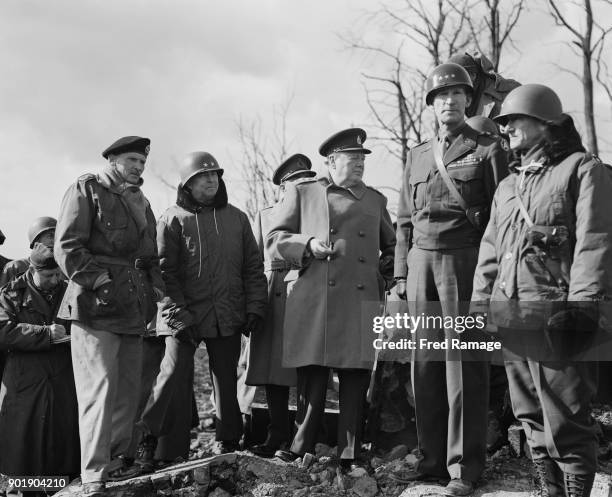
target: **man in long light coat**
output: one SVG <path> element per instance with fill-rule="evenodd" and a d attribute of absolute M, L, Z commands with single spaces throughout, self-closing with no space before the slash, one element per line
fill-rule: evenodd
<path fill-rule="evenodd" d="M 366 303 L 381 300 L 386 284 L 391 278 L 390 269 L 395 243 L 395 236 L 384 196 L 363 183 L 364 156 L 371 152 L 362 146 L 367 134 L 363 129 L 353 128 L 336 133 L 322 144 L 318 151 L 328 160 L 329 177 L 304 181 L 297 185 L 288 184 L 276 221 L 267 238 L 267 248 L 275 251 L 285 261 L 300 268 L 289 272 L 284 326 L 283 367 L 297 367 L 298 391 L 297 431 L 286 459 L 293 459 L 313 451 L 319 426 L 323 418 L 326 390 L 330 368 L 336 369 L 340 379 L 338 433 L 338 455 L 345 468 L 359 456 L 362 412 L 374 357 L 371 326 L 372 310 Z M 370 321 L 369 333 L 363 324 Z"/>

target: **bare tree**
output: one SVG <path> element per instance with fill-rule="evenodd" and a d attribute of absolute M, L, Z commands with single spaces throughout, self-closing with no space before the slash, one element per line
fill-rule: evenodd
<path fill-rule="evenodd" d="M 431 66 L 437 65 L 454 53 L 466 47 L 470 40 L 465 33 L 468 3 L 464 0 L 457 8 L 451 0 L 437 0 L 433 3 L 416 0 L 403 0 L 400 5 L 383 3 L 377 11 L 368 16 L 368 22 L 377 22 L 383 27 L 390 30 L 402 40 L 397 48 L 393 49 L 372 45 L 364 41 L 361 36 L 350 35 L 341 37 L 348 48 L 369 53 L 389 63 L 389 70 L 381 74 L 364 72 L 364 90 L 374 123 L 379 133 L 372 137 L 383 143 L 391 155 L 398 158 L 404 166 L 410 147 L 423 140 L 425 104 L 425 83 L 429 67 L 410 65 L 404 53 L 404 45 L 418 46 L 421 53 L 425 55 Z"/>
<path fill-rule="evenodd" d="M 264 127 L 262 119 L 259 115 L 252 119 L 246 120 L 240 116 L 236 123 L 237 131 L 241 146 L 241 175 L 246 189 L 247 197 L 245 207 L 248 215 L 252 221 L 258 211 L 276 201 L 276 190 L 272 182 L 273 173 L 277 166 L 286 158 L 289 141 L 287 137 L 287 121 L 293 97 L 291 94 L 280 106 L 273 108 L 273 124 L 265 129 L 271 130 L 271 135 L 266 135 L 261 131 Z"/>
<path fill-rule="evenodd" d="M 602 52 L 606 37 L 612 30 L 612 26 L 604 27 L 596 19 L 601 19 L 594 14 L 591 0 L 581 0 L 581 2 L 570 2 L 573 6 L 577 7 L 582 11 L 584 24 L 581 28 L 572 23 L 562 11 L 558 0 L 548 0 L 549 11 L 557 25 L 569 31 L 573 37 L 572 41 L 567 43 L 574 53 L 582 59 L 582 73 L 566 70 L 581 80 L 583 89 L 583 106 L 586 129 L 588 149 L 594 154 L 599 153 L 596 131 L 594 106 L 593 62 L 597 67 L 597 74 L 602 80 Z M 602 0 L 605 4 L 612 5 L 612 0 Z M 604 89 L 609 90 L 609 82 L 603 84 Z"/>
<path fill-rule="evenodd" d="M 512 43 L 511 35 L 525 9 L 525 0 L 513 0 L 509 2 L 501 0 L 474 0 L 469 7 L 469 15 L 465 16 L 465 20 L 469 28 L 472 40 L 479 52 L 486 54 L 493 64 L 495 71 L 498 71 L 503 49 L 507 43 Z M 503 9 L 502 4 L 506 5 L 510 3 L 510 9 Z"/>

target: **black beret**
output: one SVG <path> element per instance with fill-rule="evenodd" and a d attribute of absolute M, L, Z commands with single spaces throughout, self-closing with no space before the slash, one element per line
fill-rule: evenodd
<path fill-rule="evenodd" d="M 129 152 L 136 152 L 146 156 L 148 155 L 150 148 L 150 139 L 136 136 L 127 136 L 119 139 L 108 147 L 102 152 L 102 155 L 106 160 L 110 154 L 116 155 Z"/>
<path fill-rule="evenodd" d="M 58 265 L 54 258 L 53 251 L 47 247 L 41 244 L 39 244 L 32 250 L 29 258 L 31 266 L 38 270 L 50 269 L 54 269 L 58 267 Z"/>
<path fill-rule="evenodd" d="M 357 151 L 366 154 L 372 153 L 371 151 L 363 147 L 363 143 L 366 139 L 366 131 L 360 128 L 350 128 L 336 133 L 326 140 L 323 143 L 319 148 L 319 152 L 322 156 L 326 157 L 335 152 L 346 152 Z"/>
<path fill-rule="evenodd" d="M 309 158 L 303 154 L 297 153 L 286 159 L 275 171 L 273 175 L 273 183 L 279 185 L 297 174 L 310 173 L 313 177 L 316 176 L 316 172 L 311 171 L 312 164 Z"/>

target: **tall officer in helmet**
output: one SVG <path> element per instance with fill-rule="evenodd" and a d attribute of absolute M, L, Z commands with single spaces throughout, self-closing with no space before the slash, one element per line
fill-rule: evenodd
<path fill-rule="evenodd" d="M 157 256 L 155 217 L 141 189 L 150 140 L 136 136 L 127 136 L 116 141 L 103 151 L 102 156 L 109 162 L 99 174 L 85 174 L 69 187 L 62 201 L 57 227 L 54 253 L 60 267 L 70 280 L 58 316 L 72 322 L 71 332 L 72 336 L 71 346 L 79 412 L 79 428 L 81 443 L 81 475 L 83 484 L 82 495 L 89 497 L 105 495 L 105 480 L 122 480 L 138 474 L 138 469 L 129 465 L 126 456 L 130 446 L 140 393 L 142 356 L 142 335 L 157 311 L 156 303 L 165 293 Z"/>
<path fill-rule="evenodd" d="M 57 220 L 53 217 L 43 216 L 35 219 L 28 229 L 28 238 L 30 249 L 34 249 L 37 245 L 41 244 L 51 249 L 53 249 Z M 0 275 L 0 286 L 3 286 L 10 281 L 16 278 L 27 271 L 30 266 L 30 262 L 29 258 L 24 258 L 11 261 L 6 264 Z"/>
<path fill-rule="evenodd" d="M 237 398 L 237 367 L 241 345 L 241 333 L 256 333 L 264 316 L 267 303 L 267 292 L 262 260 L 247 215 L 229 203 L 222 168 L 209 152 L 192 152 L 185 157 L 179 172 L 181 181 L 178 187 L 176 205 L 168 208 L 158 221 L 158 244 L 162 273 L 168 294 L 162 303 L 158 319 L 157 334 L 166 336 L 166 347 L 161 369 L 145 410 L 137 425 L 143 433 L 136 460 L 146 471 L 153 471 L 157 438 L 164 434 L 170 421 L 183 424 L 183 453 L 188 456 L 192 414 L 190 409 L 194 367 L 193 358 L 197 346 L 202 340 L 206 344 L 216 403 L 216 442 L 212 452 L 218 454 L 237 450 L 243 429 L 242 418 Z"/>
<path fill-rule="evenodd" d="M 608 311 L 612 293 L 612 224 L 607 216 L 612 209 L 612 169 L 585 151 L 571 117 L 563 112 L 561 101 L 553 90 L 544 85 L 526 84 L 512 91 L 506 99 L 496 120 L 508 137 L 513 156 L 510 175 L 500 184 L 493 202 L 490 222 L 483 238 L 474 280 L 473 307 L 489 314 L 489 322 L 496 326 L 504 338 L 505 352 L 515 351 L 511 361 L 505 361 L 514 413 L 524 427 L 536 472 L 539 496 L 587 497 L 590 493 L 597 465 L 597 437 L 590 407 L 597 385 L 597 363 L 578 358 L 577 353 L 587 350 L 597 328 L 601 311 Z M 528 342 L 529 349 L 515 350 L 517 336 L 520 344 Z"/>
<path fill-rule="evenodd" d="M 273 183 L 280 186 L 279 203 L 260 210 L 254 224 L 255 237 L 264 259 L 264 265 L 268 282 L 268 308 L 261 332 L 250 337 L 246 383 L 250 385 L 264 385 L 270 421 L 267 438 L 264 443 L 251 447 L 250 451 L 262 457 L 272 457 L 276 451 L 286 445 L 290 436 L 288 413 L 289 387 L 296 385 L 297 378 L 295 369 L 282 367 L 283 331 L 287 284 L 284 280 L 289 270 L 297 268 L 282 259 L 272 251 L 265 249 L 265 240 L 276 215 L 286 186 L 289 182 L 295 184 L 313 178 L 317 174 L 311 170 L 312 165 L 309 157 L 298 153 L 287 158 L 274 172 Z"/>
<path fill-rule="evenodd" d="M 468 73 L 460 65 L 449 63 L 437 66 L 428 77 L 426 103 L 432 106 L 438 126 L 438 135 L 414 148 L 409 153 L 404 173 L 398 214 L 397 243 L 395 258 L 395 276 L 398 296 L 407 299 L 414 315 L 430 311 L 446 316 L 458 316 L 462 310 L 460 301 L 469 302 L 480 240 L 488 219 L 490 206 L 496 186 L 506 174 L 507 156 L 496 138 L 488 134 L 480 134 L 465 124 L 465 110 L 471 101 L 472 84 Z M 431 351 L 417 349 L 413 352 L 412 371 L 418 440 L 421 458 L 415 470 L 399 470 L 393 477 L 400 481 L 424 480 L 433 477 L 452 478 L 445 490 L 446 495 L 470 495 L 485 466 L 488 384 L 488 363 L 480 361 L 461 361 L 461 351 L 447 351 L 447 355 L 431 357 Z M 458 338 L 454 331 L 418 329 L 416 338 Z"/>

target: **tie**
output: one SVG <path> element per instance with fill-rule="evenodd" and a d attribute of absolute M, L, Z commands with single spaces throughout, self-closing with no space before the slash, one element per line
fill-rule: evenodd
<path fill-rule="evenodd" d="M 448 136 L 443 136 L 445 137 L 441 137 L 440 142 L 441 149 L 441 153 L 442 157 L 443 157 L 448 149 L 450 144 L 450 140 Z"/>

